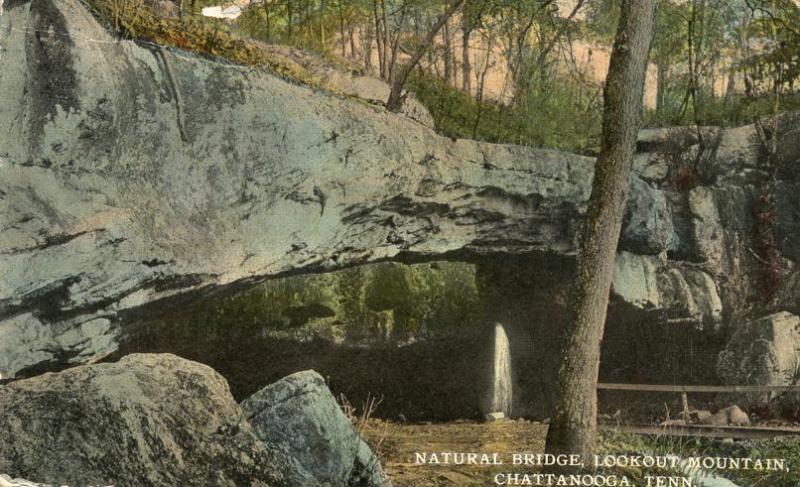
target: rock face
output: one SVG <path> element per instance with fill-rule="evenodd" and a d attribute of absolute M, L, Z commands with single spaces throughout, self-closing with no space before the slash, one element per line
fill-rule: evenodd
<path fill-rule="evenodd" d="M 720 377 L 731 384 L 788 385 L 797 384 L 800 368 L 800 317 L 787 312 L 781 312 L 747 323 L 736 330 L 726 348 L 720 353 L 717 366 Z"/>
<path fill-rule="evenodd" d="M 670 208 L 663 192 L 655 189 L 642 179 L 634 177 L 631 181 L 623 227 L 624 229 L 619 244 L 620 249 L 647 255 L 656 255 L 669 249 L 677 248 L 677 236 L 674 231 Z"/>
<path fill-rule="evenodd" d="M 240 486 L 245 485 L 302 485 L 307 479 L 286 454 L 260 441 L 242 415 L 223 378 L 208 367 L 170 355 L 129 355 L 119 362 L 78 367 L 55 374 L 47 374 L 0 387 L 0 467 L 0 471 L 48 484 L 141 486 L 190 485 Z"/>
<path fill-rule="evenodd" d="M 78 0 L 39 0 L 7 3 L 0 19 L 3 70 L 0 74 L 0 207 L 4 228 L 0 235 L 0 336 L 0 366 L 13 377 L 84 361 L 116 349 L 126 314 L 140 313 L 142 306 L 185 293 L 247 283 L 289 272 L 318 272 L 376 260 L 422 258 L 459 254 L 466 258 L 492 252 L 545 251 L 572 253 L 578 221 L 588 196 L 593 160 L 558 152 L 443 138 L 414 120 L 368 105 L 287 82 L 264 71 L 113 39 Z M 105 330 L 80 339 L 85 324 Z"/>
<path fill-rule="evenodd" d="M 16 378 L 97 360 L 118 350 L 134 318 L 246 288 L 273 276 L 324 272 L 377 261 L 457 260 L 477 264 L 488 312 L 512 321 L 513 347 L 557 351 L 557 330 L 570 280 L 569 272 L 593 174 L 593 159 L 554 151 L 445 138 L 416 121 L 361 101 L 288 82 L 264 71 L 113 38 L 77 0 L 5 1 L 0 18 L 0 210 L 0 367 L 4 376 Z M 774 132 L 781 168 L 775 181 L 766 170 L 755 127 L 652 130 L 642 133 L 621 240 L 607 330 L 607 370 L 630 370 L 623 362 L 638 355 L 646 365 L 673 363 L 658 373 L 671 374 L 680 367 L 713 371 L 724 333 L 755 312 L 800 311 L 798 194 L 796 129 L 788 125 Z M 754 215 L 764 186 L 774 194 L 773 220 L 782 288 L 772 296 L 761 296 L 764 271 Z M 670 336 L 676 351 L 683 349 L 689 333 L 692 343 L 709 344 L 702 363 L 685 367 L 687 357 L 661 345 Z M 535 390 L 553 378 L 544 371 L 537 377 L 519 377 L 521 389 Z M 314 325 L 328 326 L 329 310 L 316 307 Z M 398 321 L 388 312 L 375 322 L 385 330 Z M 519 280 L 509 268 L 534 263 Z M 314 336 L 326 336 L 326 330 L 312 329 Z M 655 347 L 664 359 L 652 360 Z"/>
<path fill-rule="evenodd" d="M 242 406 L 257 435 L 267 444 L 278 446 L 291 453 L 298 463 L 307 469 L 314 477 L 313 485 L 337 487 L 353 486 L 376 487 L 386 485 L 378 460 L 360 437 L 337 403 L 321 376 L 310 370 L 293 374 L 262 389 L 244 401 Z"/>

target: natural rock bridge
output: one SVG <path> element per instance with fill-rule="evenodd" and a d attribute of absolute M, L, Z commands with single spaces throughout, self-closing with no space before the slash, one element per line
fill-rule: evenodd
<path fill-rule="evenodd" d="M 478 263 L 499 311 L 528 297 L 505 293 L 543 272 L 542 255 L 571 260 L 592 177 L 594 159 L 556 151 L 444 138 L 420 123 L 357 100 L 286 81 L 267 72 L 113 37 L 78 0 L 5 1 L 0 21 L 0 203 L 0 368 L 12 377 L 93 360 L 116 349 L 123 323 L 151 309 L 289 274 L 322 272 L 378 261 L 460 260 Z M 664 319 L 688 319 L 700 327 L 721 324 L 743 298 L 757 294 L 751 209 L 760 192 L 760 151 L 753 126 L 727 131 L 707 130 L 713 146 L 701 144 L 693 130 L 681 132 L 683 152 L 664 153 L 676 138 L 666 130 L 643 133 L 613 290 L 630 309 L 662 312 Z M 800 233 L 798 180 L 785 177 L 772 183 L 781 189 L 776 205 L 778 242 L 784 256 L 794 262 L 800 255 L 792 239 Z M 711 169 L 696 186 L 677 191 L 671 184 L 676 163 L 702 160 Z M 797 310 L 798 278 L 795 273 L 775 306 Z M 563 277 L 540 287 L 539 295 L 567 285 Z M 788 148 L 795 135 L 788 129 L 776 134 Z"/>

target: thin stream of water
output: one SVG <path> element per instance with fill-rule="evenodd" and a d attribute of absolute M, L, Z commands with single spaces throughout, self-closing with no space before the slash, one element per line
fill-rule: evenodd
<path fill-rule="evenodd" d="M 494 350 L 494 374 L 493 385 L 492 408 L 492 412 L 503 412 L 507 417 L 511 415 L 512 402 L 512 373 L 509 341 L 504 327 L 499 323 L 495 325 Z"/>

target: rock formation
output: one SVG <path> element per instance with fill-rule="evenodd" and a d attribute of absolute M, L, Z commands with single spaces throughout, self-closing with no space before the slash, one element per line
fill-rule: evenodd
<path fill-rule="evenodd" d="M 264 71 L 113 38 L 78 0 L 8 2 L 0 19 L 3 71 L 0 75 L 0 209 L 5 227 L 0 235 L 0 329 L 6 338 L 0 346 L 1 367 L 15 377 L 62 364 L 86 362 L 115 349 L 126 314 L 142 312 L 142 306 L 175 296 L 297 272 L 318 272 L 377 260 L 479 255 L 487 252 L 572 251 L 576 225 L 590 182 L 592 159 L 558 152 L 447 139 L 409 118 L 390 114 L 381 108 L 293 84 Z"/>
<path fill-rule="evenodd" d="M 497 320 L 524 322 L 548 350 L 558 345 L 552 329 L 557 326 L 593 170 L 594 159 L 555 151 L 444 138 L 414 119 L 385 112 L 380 106 L 288 82 L 265 71 L 113 37 L 79 0 L 6 1 L 0 18 L 0 186 L 0 369 L 12 378 L 97 360 L 118 349 L 127 323 L 149 313 L 253 285 L 261 280 L 291 274 L 323 272 L 378 261 L 456 260 L 476 263 L 485 301 Z M 610 370 L 623 370 L 613 361 L 630 358 L 632 342 L 642 357 L 663 346 L 652 331 L 674 340 L 724 340 L 739 319 L 779 311 L 799 312 L 800 277 L 797 271 L 800 204 L 795 120 L 786 116 L 770 134 L 754 127 L 650 130 L 642 134 L 620 248 L 604 356 Z M 776 137 L 777 153 L 764 155 L 763 137 Z M 509 323 L 510 342 L 516 343 L 513 323 Z"/>
<path fill-rule="evenodd" d="M 800 378 L 800 317 L 787 312 L 780 312 L 743 324 L 735 330 L 725 349 L 720 353 L 717 365 L 718 374 L 725 381 L 732 384 L 782 385 L 796 384 Z"/>
<path fill-rule="evenodd" d="M 290 375 L 264 388 L 248 398 L 242 404 L 247 419 L 252 425 L 256 434 L 267 444 L 277 446 L 291 452 L 294 458 L 312 474 L 315 480 L 315 485 L 381 487 L 385 482 L 378 460 L 356 431 L 336 401 L 320 375 L 311 370 Z"/>
<path fill-rule="evenodd" d="M 209 367 L 170 355 L 145 355 L 133 354 L 118 362 L 77 367 L 55 374 L 46 374 L 0 387 L 0 438 L 0 471 L 49 484 L 143 486 L 181 485 L 218 485 L 222 486 L 259 485 L 301 485 L 309 479 L 287 453 L 259 440 L 235 403 L 223 378 Z"/>

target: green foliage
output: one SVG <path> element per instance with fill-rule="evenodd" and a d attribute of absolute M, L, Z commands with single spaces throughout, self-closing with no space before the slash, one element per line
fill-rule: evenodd
<path fill-rule="evenodd" d="M 774 105 L 774 98 L 770 96 L 748 97 L 744 95 L 734 95 L 727 97 L 716 97 L 703 94 L 698 97 L 697 114 L 691 105 L 682 114 L 675 103 L 664 107 L 660 110 L 649 110 L 645 113 L 644 126 L 649 127 L 689 126 L 696 122 L 700 125 L 706 126 L 734 127 L 752 123 L 756 119 L 776 113 Z M 785 94 L 780 99 L 780 112 L 787 112 L 800 111 L 800 93 Z"/>
<path fill-rule="evenodd" d="M 476 284 L 474 267 L 467 264 L 443 262 L 442 263 L 407 265 L 389 263 L 350 268 L 329 273 L 288 277 L 271 280 L 250 289 L 208 299 L 185 306 L 176 311 L 169 310 L 157 319 L 147 323 L 148 327 L 164 327 L 158 334 L 160 349 L 180 348 L 193 343 L 201 335 L 205 343 L 218 343 L 223 348 L 244 342 L 289 339 L 304 342 L 320 339 L 337 344 L 345 340 L 351 343 L 383 341 L 400 342 L 421 338 L 451 336 L 462 330 L 474 330 L 483 318 Z M 141 329 L 142 336 L 148 336 L 147 329 Z"/>
<path fill-rule="evenodd" d="M 473 97 L 446 84 L 441 78 L 416 74 L 409 82 L 409 88 L 422 103 L 430 110 L 439 131 L 451 137 L 471 138 L 497 143 L 510 143 L 559 149 L 582 153 L 594 153 L 598 146 L 601 117 L 601 110 L 597 103 L 597 97 L 592 97 L 578 86 L 562 78 L 551 81 L 545 87 L 533 86 L 526 96 L 520 96 L 516 107 L 492 102 L 479 102 Z"/>

